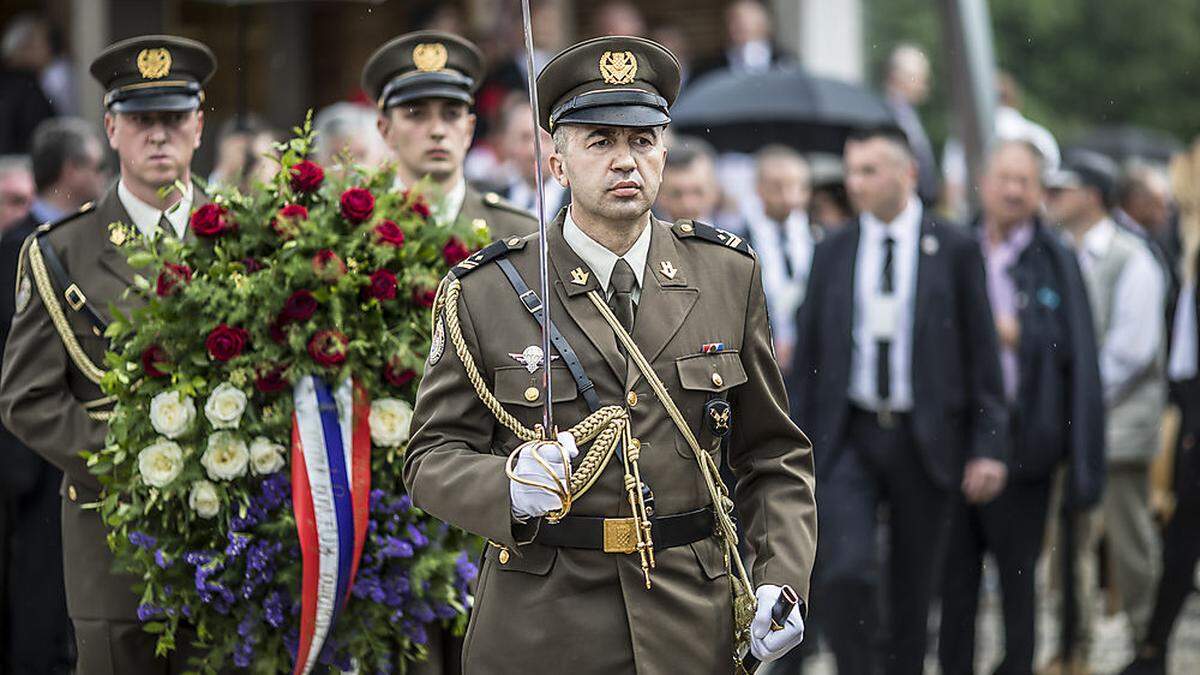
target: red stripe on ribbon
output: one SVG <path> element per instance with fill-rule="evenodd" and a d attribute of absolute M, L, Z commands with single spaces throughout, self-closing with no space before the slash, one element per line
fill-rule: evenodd
<path fill-rule="evenodd" d="M 349 602 L 349 595 L 354 583 L 365 542 L 368 527 L 369 495 L 371 488 L 371 439 L 369 423 L 370 403 L 366 389 L 356 380 L 353 386 L 352 455 L 352 496 L 355 544 L 350 577 L 345 602 Z"/>
<path fill-rule="evenodd" d="M 292 449 L 292 478 L 293 506 L 298 536 L 302 554 L 302 580 L 300 640 L 293 675 L 302 675 L 314 638 L 319 576 L 319 549 L 314 508 L 296 415 L 293 414 Z"/>

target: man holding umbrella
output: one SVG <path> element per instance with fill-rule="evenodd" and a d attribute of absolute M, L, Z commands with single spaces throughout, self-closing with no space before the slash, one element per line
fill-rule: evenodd
<path fill-rule="evenodd" d="M 435 310 L 433 347 L 418 395 L 404 480 L 418 508 L 489 539 L 463 656 L 466 673 L 732 672 L 735 640 L 744 641 L 759 660 L 775 659 L 800 642 L 816 536 L 810 443 L 788 418 L 784 387 L 772 350 L 759 266 L 744 240 L 696 221 L 661 222 L 649 212 L 661 182 L 670 105 L 679 91 L 680 63 L 658 43 L 634 37 L 605 37 L 579 43 L 550 60 L 537 81 L 539 123 L 554 135 L 551 174 L 572 192 L 571 205 L 544 230 L 549 262 L 539 263 L 539 238 L 513 238 L 496 243 L 456 267 L 444 283 Z M 738 557 L 728 497 L 721 494 L 716 468 L 725 437 L 739 485 L 736 500 L 749 545 L 748 576 Z M 543 320 L 549 328 L 554 354 L 541 349 Z M 530 289 L 540 277 L 549 297 Z M 557 443 L 546 440 L 550 428 L 561 429 Z"/>

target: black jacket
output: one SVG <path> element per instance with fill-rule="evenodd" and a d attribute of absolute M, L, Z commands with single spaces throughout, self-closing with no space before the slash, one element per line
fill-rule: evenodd
<path fill-rule="evenodd" d="M 1064 459 L 1069 462 L 1072 489 L 1071 504 L 1079 508 L 1099 502 L 1105 477 L 1104 430 L 1104 405 L 1098 363 L 1098 351 L 1086 288 L 1075 254 L 1050 231 L 1035 220 L 1033 239 L 1010 269 L 1018 293 L 1020 336 L 1018 351 L 1019 388 L 1016 402 L 1011 405 L 1011 452 L 1010 481 L 1047 479 Z"/>
<path fill-rule="evenodd" d="M 911 372 L 914 402 L 913 427 L 921 459 L 932 480 L 943 489 L 958 491 L 965 460 L 980 457 L 1005 460 L 1007 421 L 995 328 L 989 304 L 980 246 L 964 229 L 924 215 L 917 273 Z M 857 221 L 830 235 L 816 247 L 805 302 L 799 310 L 790 397 L 793 414 L 798 424 L 811 433 L 818 480 L 832 466 L 842 448 L 850 404 L 852 333 L 855 298 L 855 272 L 861 225 Z"/>

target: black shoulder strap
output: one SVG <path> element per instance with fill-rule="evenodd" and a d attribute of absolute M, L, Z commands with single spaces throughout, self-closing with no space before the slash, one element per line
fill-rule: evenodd
<path fill-rule="evenodd" d="M 48 230 L 38 232 L 35 236 L 35 242 L 38 246 L 42 257 L 61 292 L 67 304 L 71 309 L 84 315 L 98 335 L 103 335 L 107 325 L 78 286 L 71 281 L 66 270 L 53 246 L 44 242 L 44 236 Z"/>
<path fill-rule="evenodd" d="M 745 238 L 699 221 L 684 221 L 676 223 L 673 230 L 680 239 L 692 237 L 727 247 L 749 256 L 754 257 L 753 252 Z"/>
<path fill-rule="evenodd" d="M 551 342 L 562 357 L 576 384 L 579 391 L 584 397 L 590 410 L 594 412 L 601 407 L 599 398 L 595 390 L 595 386 L 584 370 L 574 350 L 551 321 L 550 326 Z M 500 258 L 497 263 L 506 276 L 528 311 L 544 327 L 544 317 L 543 306 L 536 293 L 529 288 L 510 261 Z"/>
<path fill-rule="evenodd" d="M 523 248 L 525 243 L 522 239 L 514 237 L 504 240 L 497 240 L 475 253 L 452 268 L 449 273 L 456 279 L 461 279 L 468 274 L 492 261 L 507 255 L 511 251 Z"/>

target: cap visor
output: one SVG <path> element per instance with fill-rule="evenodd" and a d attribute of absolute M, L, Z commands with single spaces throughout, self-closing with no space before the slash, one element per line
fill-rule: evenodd
<path fill-rule="evenodd" d="M 669 115 L 660 109 L 638 105 L 612 105 L 586 108 L 570 112 L 564 115 L 556 121 L 556 125 L 569 124 L 588 124 L 606 126 L 629 127 L 654 127 L 666 125 L 671 121 Z"/>
<path fill-rule="evenodd" d="M 386 101 L 385 108 L 390 108 L 404 103 L 422 99 L 445 99 L 464 102 L 469 105 L 473 103 L 473 98 L 471 94 L 461 88 L 451 85 L 436 84 L 413 87 L 407 87 L 390 95 Z"/>
<path fill-rule="evenodd" d="M 118 113 L 149 112 L 162 111 L 166 112 L 189 111 L 198 109 L 201 104 L 200 97 L 194 94 L 186 93 L 160 94 L 145 96 L 136 96 L 113 102 L 109 107 L 109 111 Z"/>

